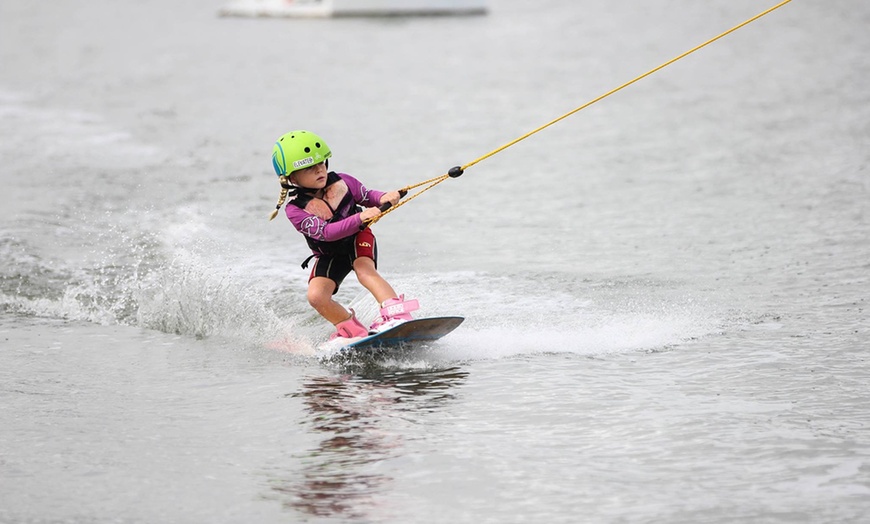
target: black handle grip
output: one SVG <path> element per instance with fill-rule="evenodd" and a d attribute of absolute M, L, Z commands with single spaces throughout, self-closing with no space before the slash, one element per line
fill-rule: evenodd
<path fill-rule="evenodd" d="M 379 207 L 379 211 L 383 213 L 392 207 L 392 203 L 389 202 L 384 204 Z M 401 198 L 407 195 L 407 190 L 399 190 L 398 192 Z"/>
<path fill-rule="evenodd" d="M 388 202 L 383 204 L 378 208 L 381 213 L 385 212 L 392 207 L 392 203 Z M 408 191 L 403 189 L 398 191 L 401 198 L 407 195 Z M 367 227 L 368 223 L 364 222 L 359 229 L 363 230 Z"/>

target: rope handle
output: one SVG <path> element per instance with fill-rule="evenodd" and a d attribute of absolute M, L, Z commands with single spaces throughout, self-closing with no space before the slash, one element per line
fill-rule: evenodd
<path fill-rule="evenodd" d="M 464 167 L 460 166 L 454 166 L 448 170 L 448 173 L 398 190 L 400 197 L 405 197 L 409 191 L 428 184 L 430 185 L 416 193 L 406 200 L 394 206 L 389 202 L 379 207 L 381 214 L 362 223 L 361 229 L 374 224 L 384 216 L 421 195 L 449 178 L 457 178 L 464 173 Z"/>
<path fill-rule="evenodd" d="M 386 211 L 391 207 L 394 205 L 390 202 L 387 202 L 379 207 L 379 209 L 382 213 Z M 398 191 L 400 196 L 400 198 L 402 198 L 407 195 L 407 190 L 402 189 Z"/>

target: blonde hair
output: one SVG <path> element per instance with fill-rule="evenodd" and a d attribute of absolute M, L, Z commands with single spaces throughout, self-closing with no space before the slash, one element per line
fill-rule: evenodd
<path fill-rule="evenodd" d="M 281 186 L 281 192 L 275 210 L 274 209 L 270 215 L 269 221 L 273 220 L 277 216 L 279 211 L 285 202 L 289 191 L 294 188 L 290 184 L 288 176 L 279 176 L 279 182 Z"/>

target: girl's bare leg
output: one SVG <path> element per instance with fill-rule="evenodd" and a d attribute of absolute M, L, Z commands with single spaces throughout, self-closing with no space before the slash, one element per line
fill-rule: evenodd
<path fill-rule="evenodd" d="M 375 298 L 379 305 L 389 299 L 397 297 L 396 293 L 390 285 L 380 275 L 377 271 L 373 260 L 366 257 L 361 257 L 354 260 L 353 268 L 357 275 L 359 281 Z"/>
<path fill-rule="evenodd" d="M 335 290 L 335 282 L 325 277 L 314 277 L 309 283 L 307 297 L 310 305 L 327 320 L 335 325 L 351 317 L 351 313 L 333 299 L 332 297 Z"/>

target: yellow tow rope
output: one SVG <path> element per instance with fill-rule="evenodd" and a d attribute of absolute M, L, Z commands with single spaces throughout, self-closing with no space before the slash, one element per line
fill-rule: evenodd
<path fill-rule="evenodd" d="M 506 149 L 572 115 L 656 72 L 764 16 L 785 5 L 793 0 L 784 0 L 778 4 L 743 22 L 670 60 L 576 108 L 489 152 L 461 166 L 454 167 L 446 174 L 405 187 L 398 191 L 403 195 L 409 191 L 428 184 L 428 186 L 396 205 L 382 210 L 381 214 L 365 222 L 369 225 L 376 223 L 379 219 L 421 195 L 447 179 L 458 177 L 468 168 Z"/>

